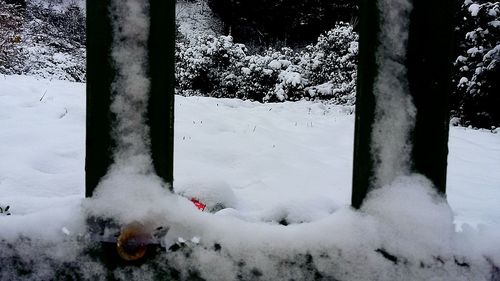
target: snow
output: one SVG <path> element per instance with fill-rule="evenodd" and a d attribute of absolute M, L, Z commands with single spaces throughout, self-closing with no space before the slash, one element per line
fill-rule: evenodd
<path fill-rule="evenodd" d="M 489 24 L 490 25 L 494 27 L 495 28 L 496 28 L 500 27 L 500 21 L 498 20 L 493 20 L 495 21 L 490 21 Z"/>
<path fill-rule="evenodd" d="M 500 141 L 500 135 L 484 130 L 481 131 L 457 127 L 452 127 L 450 131 L 450 140 L 448 164 L 448 190 L 447 197 L 454 211 L 457 226 L 466 223 L 475 226 L 482 224 L 487 225 L 500 225 L 500 216 L 486 213 L 482 211 L 487 209 L 494 210 L 499 213 L 500 207 L 498 203 L 500 199 L 498 192 L 500 185 L 500 173 L 498 173 L 500 160 L 500 148 L 498 145 Z M 476 202 L 477 206 L 476 211 L 469 207 Z"/>
<path fill-rule="evenodd" d="M 117 19 L 115 23 L 112 53 L 112 59 L 118 70 L 113 86 L 113 92 L 111 110 L 116 115 L 117 121 L 114 127 L 114 135 L 118 146 L 113 159 L 116 165 L 128 165 L 132 168 L 147 169 L 152 167 L 142 167 L 143 161 L 150 162 L 149 155 L 149 140 L 145 140 L 149 130 L 146 124 L 146 113 L 150 84 L 147 74 L 147 66 L 148 54 L 146 48 L 149 36 L 148 7 L 143 1 L 127 0 L 127 2 L 119 1 L 113 3 L 113 14 Z"/>
<path fill-rule="evenodd" d="M 78 6 L 80 9 L 85 10 L 86 6 L 85 5 L 85 0 L 27 0 L 26 2 L 33 5 L 40 5 L 47 8 L 50 8 L 57 11 L 62 11 L 73 5 Z"/>
<path fill-rule="evenodd" d="M 358 42 L 351 42 L 349 45 L 348 51 L 352 54 L 358 54 L 359 44 Z"/>
<path fill-rule="evenodd" d="M 148 14 L 149 8 L 148 4 L 140 0 L 129 0 L 125 2 L 117 0 L 111 3 L 111 11 L 115 19 L 114 23 L 113 42 L 111 56 L 117 69 L 117 74 L 112 85 L 112 101 L 110 110 L 116 117 L 112 134 L 116 143 L 113 153 L 113 163 L 97 187 L 92 199 L 87 201 L 84 207 L 89 215 L 97 217 L 107 217 L 116 219 L 119 223 L 128 224 L 138 221 L 144 221 L 154 206 L 160 206 L 164 198 L 169 196 L 166 185 L 154 172 L 150 151 L 149 128 L 146 124 L 146 115 L 150 86 L 150 82 L 147 74 L 149 27 Z M 122 212 L 123 208 L 136 211 L 132 212 Z"/>
<path fill-rule="evenodd" d="M 487 58 L 491 58 L 496 55 L 498 54 L 496 53 L 500 53 L 500 44 L 499 44 L 493 48 L 489 51 L 488 51 L 484 57 Z"/>
<path fill-rule="evenodd" d="M 234 209 L 237 203 L 235 194 L 232 188 L 224 181 L 206 181 L 196 182 L 191 181 L 181 186 L 177 186 L 175 190 L 176 193 L 187 198 L 192 198 L 201 202 L 206 206 L 207 210 L 211 212 L 215 212 L 225 208 L 230 208 Z"/>
<path fill-rule="evenodd" d="M 243 67 L 242 69 L 242 73 L 246 75 L 250 75 L 251 73 L 251 69 L 246 67 Z"/>
<path fill-rule="evenodd" d="M 114 83 L 111 111 L 118 117 L 112 134 L 117 144 L 113 152 L 114 161 L 91 199 L 82 199 L 83 171 L 84 85 L 7 75 L 0 85 L 0 137 L 1 147 L 0 186 L 12 216 L 0 216 L 0 279 L 13 279 L 20 266 L 10 253 L 22 260 L 29 259 L 35 279 L 54 279 L 51 269 L 69 260 L 76 264 L 86 279 L 102 276 L 103 267 L 86 254 L 85 247 L 91 247 L 85 228 L 85 218 L 92 216 L 110 218 L 122 225 L 140 223 L 146 231 L 166 226 L 170 231 L 160 240 L 163 245 L 178 243 L 196 245 L 185 255 L 164 250 L 155 261 L 176 269 L 183 277 L 194 272 L 205 280 L 250 280 L 260 276 L 264 280 L 308 280 L 312 276 L 335 280 L 395 280 L 402 276 L 409 280 L 493 280 L 500 261 L 500 225 L 497 205 L 500 179 L 490 171 L 498 170 L 499 135 L 486 132 L 477 138 L 462 137 L 460 130 L 455 139 L 468 159 L 450 160 L 450 176 L 456 168 L 459 181 L 449 180 L 449 203 L 434 190 L 430 181 L 409 171 L 409 136 L 416 112 L 407 94 L 406 69 L 397 61 L 404 61 L 411 3 L 405 0 L 379 1 L 383 17 L 380 48 L 377 52 L 380 72 L 375 82 L 376 110 L 373 140 L 374 156 L 378 162 L 373 190 L 359 211 L 349 206 L 350 196 L 354 122 L 351 108 L 304 101 L 294 103 L 262 104 L 238 100 L 176 97 L 175 155 L 174 190 L 185 197 L 170 193 L 167 184 L 153 173 L 145 115 L 148 100 L 149 82 L 146 74 L 148 26 L 147 4 L 139 0 L 113 1 L 111 12 L 116 20 L 112 60 L 118 68 Z M 154 272 L 147 265 L 135 268 L 114 270 L 113 277 L 120 279 L 154 279 Z M 284 83 L 295 85 L 303 78 L 291 70 L 281 78 Z M 190 201 L 191 197 L 204 201 L 214 214 L 198 210 Z M 494 168 L 484 168 L 476 161 L 485 161 Z M 476 142 L 489 148 L 482 150 L 474 146 Z"/>
<path fill-rule="evenodd" d="M 144 213 L 159 224 L 166 223 L 172 228 L 166 240 L 175 242 L 180 236 L 207 246 L 214 240 L 222 244 L 224 251 L 220 254 L 196 248 L 190 261 L 173 259 L 172 263 L 197 268 L 204 277 L 218 276 L 219 280 L 231 280 L 238 269 L 231 261 L 241 259 L 261 270 L 266 280 L 280 280 L 306 273 L 292 269 L 278 270 L 281 262 L 307 250 L 315 258 L 315 265 L 326 276 L 334 276 L 343 280 L 387 280 L 403 274 L 411 280 L 422 280 L 433 277 L 442 280 L 489 280 L 483 255 L 497 264 L 500 260 L 498 244 L 500 237 L 500 174 L 500 134 L 457 127 L 450 127 L 449 177 L 447 197 L 450 207 L 434 193 L 426 179 L 417 176 L 399 177 L 392 184 L 371 194 L 360 213 L 349 208 L 350 198 L 353 132 L 354 118 L 351 107 L 334 106 L 304 101 L 294 103 L 262 104 L 237 100 L 176 96 L 175 150 L 175 191 L 189 197 L 195 195 L 212 204 L 218 201 L 228 207 L 212 215 L 198 210 L 186 199 L 169 195 L 165 188 L 145 193 L 145 185 L 158 186 L 155 177 L 141 177 L 128 173 L 119 174 L 117 183 L 136 187 L 128 191 L 106 194 L 108 211 L 113 214 L 116 205 L 132 212 L 114 213 L 125 221 L 144 219 Z M 44 80 L 20 76 L 4 76 L 0 82 L 0 189 L 0 205 L 10 205 L 12 216 L 0 216 L 0 237 L 10 241 L 21 235 L 59 244 L 57 252 L 40 246 L 18 250 L 46 258 L 45 252 L 55 259 L 75 259 L 78 249 L 64 241 L 83 232 L 84 219 L 90 202 L 84 198 L 85 84 Z M 395 267 L 374 250 L 379 248 L 406 260 L 409 268 Z M 472 271 L 459 272 L 446 262 L 456 259 L 468 261 Z M 444 267 L 432 265 L 432 256 L 439 256 L 446 263 Z M 430 271 L 422 271 L 419 264 L 421 260 L 430 262 Z M 87 265 L 92 272 L 99 272 L 98 267 Z M 130 205 L 129 196 L 135 196 L 134 204 Z M 283 220 L 290 224 L 286 227 L 279 225 Z M 334 258 L 321 258 L 323 252 Z"/>
<path fill-rule="evenodd" d="M 415 232 L 420 234 L 414 237 L 414 245 L 408 245 L 407 241 L 394 241 L 386 246 L 386 250 L 392 252 L 403 251 L 399 254 L 406 257 L 414 257 L 417 259 L 424 259 L 430 249 L 436 255 L 451 248 L 453 241 L 454 227 L 452 221 L 453 214 L 443 198 L 441 198 L 430 189 L 432 185 L 425 177 L 419 176 L 411 177 L 400 177 L 387 187 L 375 190 L 370 194 L 370 198 L 363 207 L 367 213 L 375 215 L 384 227 L 378 229 L 381 235 L 387 237 L 391 237 L 390 232 L 397 228 L 400 235 L 407 237 L 412 237 Z M 408 220 L 414 222 L 410 224 L 404 223 Z M 397 243 L 404 243 L 402 246 Z M 434 200 L 429 200 L 430 196 Z M 436 238 L 436 233 L 440 234 Z"/>
<path fill-rule="evenodd" d="M 278 60 L 272 60 L 268 65 L 268 67 L 276 70 L 280 70 L 282 67 L 282 65 L 280 61 Z"/>
<path fill-rule="evenodd" d="M 226 193 L 220 200 L 234 202 L 239 217 L 249 221 L 271 221 L 275 210 L 296 208 L 308 202 L 309 206 L 304 207 L 324 216 L 337 207 L 339 202 L 349 202 L 350 198 L 351 168 L 352 154 L 344 150 L 352 150 L 352 134 L 334 133 L 353 130 L 353 116 L 346 113 L 353 109 L 305 102 L 263 105 L 255 103 L 226 99 L 216 100 L 205 98 L 186 98 L 176 97 L 175 189 L 182 191 L 187 189 L 194 190 L 196 186 L 203 191 L 209 188 L 218 189 L 217 193 Z M 332 186 L 336 186 L 335 195 L 324 192 Z M 231 187 L 236 198 L 224 191 L 225 187 Z M 325 159 L 324 155 L 335 155 L 334 159 Z"/>
<path fill-rule="evenodd" d="M 375 171 L 374 179 L 371 188 L 378 188 L 391 183 L 396 177 L 409 174 L 411 145 L 409 141 L 409 135 L 414 125 L 416 109 L 409 94 L 408 83 L 406 76 L 407 71 L 404 63 L 406 56 L 406 48 L 408 37 L 409 15 L 412 9 L 412 4 L 407 0 L 385 0 L 377 2 L 382 15 L 381 31 L 379 40 L 380 44 L 376 54 L 379 71 L 374 83 L 375 107 L 375 119 L 372 131 L 372 154 L 377 167 Z"/>
<path fill-rule="evenodd" d="M 473 57 L 477 55 L 477 53 L 481 52 L 479 51 L 481 50 L 476 47 L 471 47 L 473 48 L 469 48 L 467 51 L 467 53 L 471 55 Z"/>
<path fill-rule="evenodd" d="M 179 32 L 184 36 L 192 43 L 195 43 L 198 37 L 209 35 L 217 36 L 222 34 L 222 24 L 218 18 L 213 14 L 206 0 L 193 1 L 185 0 L 176 1 L 176 20 L 179 27 Z"/>
<path fill-rule="evenodd" d="M 458 85 L 460 85 L 464 84 L 468 82 L 468 78 L 466 77 L 462 77 L 459 82 Z"/>
<path fill-rule="evenodd" d="M 498 8 L 492 8 L 488 11 L 488 15 L 493 16 L 491 17 L 496 17 L 498 13 L 499 9 L 498 11 Z"/>
<path fill-rule="evenodd" d="M 471 16 L 477 16 L 481 7 L 481 5 L 474 3 L 475 4 L 471 4 L 468 9 L 471 14 Z"/>
<path fill-rule="evenodd" d="M 84 85 L 58 81 L 40 80 L 15 76 L 2 76 L 0 83 L 0 146 L 0 205 L 9 204 L 14 212 L 15 221 L 1 218 L 2 234 L 6 234 L 11 227 L 15 232 L 58 233 L 65 219 L 71 220 L 71 216 L 77 217 L 78 207 L 84 195 L 84 171 L 85 109 Z M 40 218 L 46 216 L 55 216 L 55 223 L 45 223 L 43 228 L 40 228 Z"/>
<path fill-rule="evenodd" d="M 289 84 L 293 86 L 296 86 L 301 84 L 302 78 L 301 74 L 290 70 L 280 72 L 279 79 L 286 84 Z"/>

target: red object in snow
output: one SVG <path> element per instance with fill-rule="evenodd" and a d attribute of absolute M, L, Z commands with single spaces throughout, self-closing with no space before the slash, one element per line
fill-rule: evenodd
<path fill-rule="evenodd" d="M 194 198 L 191 198 L 191 202 L 193 202 L 193 203 L 199 210 L 204 211 L 206 207 L 207 206 L 198 200 Z"/>

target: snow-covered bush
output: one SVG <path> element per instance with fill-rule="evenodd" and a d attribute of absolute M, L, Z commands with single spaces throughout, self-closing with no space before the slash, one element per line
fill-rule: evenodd
<path fill-rule="evenodd" d="M 302 69 L 295 65 L 290 65 L 289 67 L 279 73 L 278 78 L 278 82 L 276 85 L 274 90 L 271 95 L 267 95 L 264 100 L 267 101 L 279 101 L 290 100 L 294 101 L 299 100 L 305 97 L 304 89 L 308 81 L 303 77 L 303 73 Z"/>
<path fill-rule="evenodd" d="M 259 55 L 247 56 L 244 61 L 242 66 L 238 70 L 239 81 L 238 90 L 238 97 L 262 102 L 267 101 L 274 101 L 275 92 L 281 71 L 289 66 L 290 62 L 279 52 L 270 49 L 263 55 Z"/>
<path fill-rule="evenodd" d="M 459 42 L 458 50 L 459 54 L 454 63 L 454 91 L 452 97 L 452 113 L 455 117 L 459 117 L 462 125 L 471 125 L 475 127 L 488 128 L 500 126 L 500 2 L 490 2 L 465 0 L 461 6 L 458 16 L 460 17 L 460 24 L 457 28 L 457 35 Z"/>
<path fill-rule="evenodd" d="M 346 23 L 338 23 L 335 28 L 322 35 L 318 38 L 318 42 L 314 45 L 308 46 L 301 56 L 300 66 L 305 69 L 306 76 L 312 86 L 307 89 L 310 96 L 326 99 L 332 99 L 339 103 L 344 103 L 353 104 L 355 99 L 355 93 L 357 69 L 358 39 L 358 34 L 353 31 L 353 26 Z"/>
<path fill-rule="evenodd" d="M 85 46 L 86 42 L 85 25 L 85 14 L 77 4 L 55 9 L 34 3 L 29 3 L 17 21 L 18 29 L 10 28 L 4 30 L 16 31 L 15 41 L 15 53 L 8 56 L 5 63 L 0 62 L 0 72 L 7 74 L 17 74 L 34 75 L 46 78 L 53 78 L 81 82 L 85 81 Z"/>
<path fill-rule="evenodd" d="M 245 46 L 241 44 L 235 44 L 230 37 L 223 36 L 219 37 L 209 36 L 201 37 L 195 44 L 183 43 L 178 43 L 176 58 L 177 93 L 185 96 L 194 95 L 247 99 L 263 102 L 293 101 L 303 99 L 327 99 L 340 103 L 353 104 L 355 93 L 357 44 L 358 37 L 349 24 L 340 23 L 332 30 L 320 36 L 317 43 L 309 46 L 303 51 L 298 53 L 289 48 L 283 48 L 279 50 L 269 49 L 262 54 L 249 55 Z"/>
<path fill-rule="evenodd" d="M 20 62 L 19 50 L 17 46 L 22 41 L 21 32 L 21 27 L 24 20 L 24 9 L 20 6 L 7 3 L 2 0 L 0 0 L 0 71 L 12 67 Z"/>
<path fill-rule="evenodd" d="M 27 62 L 24 67 L 24 72 L 29 74 L 66 80 L 80 82 L 85 81 L 85 61 L 86 57 L 85 46 L 86 42 L 85 25 L 85 16 L 82 10 L 76 5 L 71 5 L 61 11 L 54 10 L 40 6 L 33 6 L 29 11 L 26 31 L 30 33 L 24 51 L 27 57 Z"/>
<path fill-rule="evenodd" d="M 184 43 L 178 43 L 176 46 L 176 81 L 177 93 L 185 96 L 196 95 L 205 95 L 219 97 L 234 97 L 234 90 L 230 82 L 232 71 L 236 67 L 244 60 L 245 54 L 245 46 L 233 43 L 231 36 L 223 36 L 217 37 L 209 35 L 199 37 L 194 44 Z M 227 90 L 227 95 L 221 92 Z"/>
<path fill-rule="evenodd" d="M 179 31 L 187 41 L 194 42 L 196 41 L 197 37 L 201 36 L 210 35 L 216 36 L 224 33 L 223 30 L 223 25 L 219 18 L 213 13 L 208 4 L 208 0 L 177 0 L 175 12 L 176 14 L 176 22 Z"/>
<path fill-rule="evenodd" d="M 267 47 L 280 48 L 284 46 L 300 48 L 315 41 L 320 34 L 327 30 L 334 28 L 336 22 L 343 21 L 354 21 L 358 16 L 358 10 L 359 0 L 334 0 L 328 1 L 314 0 L 204 0 L 212 10 L 221 20 L 225 27 L 224 34 L 231 32 L 237 42 L 246 44 L 249 50 L 263 52 Z"/>

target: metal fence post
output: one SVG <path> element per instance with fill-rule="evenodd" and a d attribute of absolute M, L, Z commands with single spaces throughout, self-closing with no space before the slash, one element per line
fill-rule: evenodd
<path fill-rule="evenodd" d="M 411 138 L 413 145 L 411 156 L 412 162 L 412 172 L 419 173 L 429 178 L 440 193 L 445 194 L 448 148 L 448 132 L 449 118 L 448 97 L 451 90 L 451 81 L 453 18 L 453 4 L 451 0 L 438 1 L 422 0 L 413 0 L 413 6 L 410 18 L 409 37 L 405 64 L 407 68 L 410 94 L 417 109 L 416 123 Z M 362 0 L 360 4 L 360 18 L 359 27 L 360 37 L 355 134 L 352 199 L 352 206 L 356 208 L 360 207 L 370 188 L 370 184 L 376 168 L 371 153 L 372 138 L 372 127 L 374 120 L 374 83 L 378 68 L 376 56 L 378 45 L 380 15 L 377 6 L 377 1 Z"/>
<path fill-rule="evenodd" d="M 360 0 L 359 38 L 358 71 L 357 83 L 355 122 L 354 157 L 353 173 L 352 206 L 356 208 L 360 207 L 368 191 L 370 185 L 370 181 L 374 172 L 374 165 L 371 153 L 371 129 L 374 119 L 375 97 L 374 99 L 373 89 L 378 68 L 376 61 L 376 51 L 378 47 L 379 21 L 379 16 L 377 8 L 377 1 L 369 0 Z"/>
<path fill-rule="evenodd" d="M 112 38 L 112 26 L 109 9 L 110 1 L 96 0 L 87 0 L 87 104 L 86 133 L 86 161 L 85 165 L 86 177 L 86 197 L 90 197 L 101 179 L 106 173 L 112 162 L 112 151 L 114 144 L 111 134 L 113 121 L 115 117 L 110 111 L 111 95 L 111 85 L 114 79 L 115 72 L 111 57 Z M 151 19 L 149 45 L 149 75 L 151 82 L 150 98 L 148 108 L 148 124 L 150 128 L 151 152 L 156 173 L 167 183 L 173 183 L 173 138 L 174 104 L 174 63 L 175 41 L 175 0 L 150 0 L 150 15 Z"/>

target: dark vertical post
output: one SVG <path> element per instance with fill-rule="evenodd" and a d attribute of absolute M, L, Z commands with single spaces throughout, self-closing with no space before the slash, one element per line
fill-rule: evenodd
<path fill-rule="evenodd" d="M 170 184 L 170 188 L 172 191 L 173 175 L 173 168 L 174 152 L 173 148 L 174 124 L 174 95 L 175 75 L 174 71 L 175 63 L 175 0 L 150 0 L 150 8 L 151 26 L 149 44 L 149 61 L 151 84 L 151 90 L 148 111 L 151 141 L 151 149 L 153 161 L 156 172 L 165 182 Z"/>
<path fill-rule="evenodd" d="M 352 206 L 356 208 L 360 207 L 368 191 L 370 185 L 370 181 L 374 172 L 373 161 L 371 153 L 371 130 L 374 118 L 375 100 L 373 92 L 375 79 L 378 69 L 376 61 L 376 52 L 378 48 L 379 20 L 379 15 L 376 0 L 360 0 L 360 7 L 359 34 L 359 49 L 356 103 L 355 122 L 354 157 L 353 176 L 352 201 Z"/>
<path fill-rule="evenodd" d="M 111 84 L 114 79 L 115 73 L 112 66 L 112 60 L 110 55 L 112 42 L 112 30 L 111 21 L 109 13 L 109 5 L 110 1 L 96 0 L 87 0 L 86 4 L 87 18 L 87 94 L 86 110 L 87 112 L 86 119 L 86 164 L 85 162 L 86 197 L 90 197 L 101 179 L 106 173 L 112 162 L 112 150 L 113 142 L 111 136 L 111 125 L 113 116 L 110 111 L 111 95 Z"/>
<path fill-rule="evenodd" d="M 114 142 L 111 136 L 112 124 L 115 117 L 110 111 L 111 97 L 111 85 L 114 79 L 115 72 L 111 57 L 112 37 L 112 27 L 109 10 L 110 1 L 98 0 L 87 0 L 87 110 L 86 143 L 86 196 L 90 197 L 101 179 L 106 173 L 112 162 L 112 149 Z M 150 8 L 151 28 L 148 48 L 149 58 L 149 75 L 151 82 L 150 98 L 148 108 L 148 123 L 150 130 L 151 152 L 156 173 L 167 183 L 172 184 L 173 180 L 173 133 L 174 111 L 174 63 L 175 41 L 175 0 L 150 0 Z"/>
<path fill-rule="evenodd" d="M 444 195 L 446 188 L 447 155 L 448 129 L 449 117 L 448 98 L 451 88 L 452 39 L 453 29 L 453 4 L 451 0 L 436 1 L 426 0 L 414 0 L 410 20 L 410 25 L 406 64 L 408 72 L 408 79 L 410 91 L 417 109 L 417 119 L 412 136 L 413 150 L 411 155 L 413 172 L 422 174 L 431 180 L 438 191 Z M 368 0 L 362 0 L 360 4 L 360 36 L 355 135 L 353 178 L 352 207 L 360 208 L 370 186 L 375 168 L 371 154 L 371 138 L 375 104 L 373 92 L 375 78 L 377 74 L 377 64 L 375 56 L 378 47 L 379 27 L 379 13 L 376 1 Z"/>
<path fill-rule="evenodd" d="M 414 0 L 410 23 L 407 59 L 408 78 L 411 95 L 418 111 L 413 136 L 413 171 L 424 175 L 432 181 L 438 191 L 444 195 L 446 191 L 446 182 L 448 147 L 449 117 L 449 93 L 451 93 L 451 81 L 453 38 L 453 14 L 454 0 L 448 0 L 434 1 L 430 0 Z"/>

